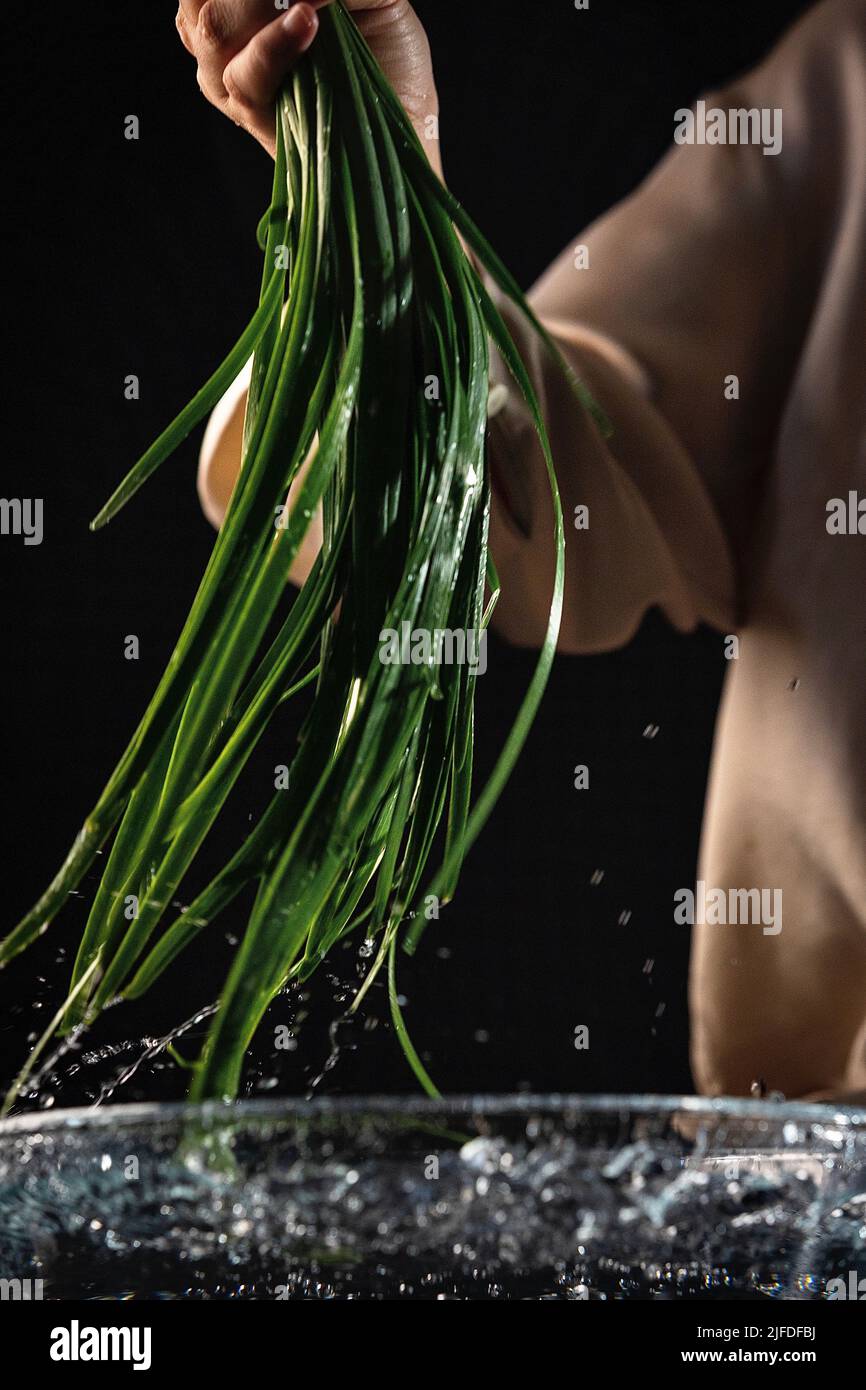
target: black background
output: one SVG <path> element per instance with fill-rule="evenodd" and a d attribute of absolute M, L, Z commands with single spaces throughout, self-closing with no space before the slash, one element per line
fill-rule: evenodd
<path fill-rule="evenodd" d="M 4 495 L 45 498 L 45 538 L 38 548 L 3 537 L 4 931 L 42 890 L 125 744 L 171 649 L 213 541 L 194 494 L 197 433 L 110 529 L 91 537 L 86 523 L 134 458 L 209 373 L 249 317 L 260 279 L 254 227 L 269 198 L 267 156 L 200 98 L 191 61 L 175 35 L 171 0 L 143 3 L 51 3 L 5 12 L 7 121 L 8 353 L 5 366 Z M 712 729 L 724 665 L 720 635 L 677 636 L 653 613 L 628 649 L 610 656 L 560 659 L 518 771 L 469 861 L 459 895 L 400 973 L 410 1031 L 443 1090 L 689 1091 L 686 995 L 687 931 L 672 921 L 672 893 L 693 880 Z M 417 1 L 433 45 L 442 110 L 443 151 L 449 183 L 526 285 L 579 229 L 638 184 L 670 143 L 674 110 L 755 62 L 806 5 L 802 0 L 592 0 L 589 12 L 576 12 L 570 0 Z M 25 1038 L 59 1001 L 83 911 L 76 900 L 40 945 L 0 977 L 4 1079 L 21 1065 Z M 161 997 L 107 1016 L 94 1036 L 127 1060 L 137 1053 L 122 1043 L 172 1026 L 214 996 L 227 959 L 225 936 L 243 925 L 238 909 L 204 938 Z M 310 990 L 297 1052 L 273 1054 L 271 1025 L 295 1018 L 298 1000 L 280 999 L 264 1027 L 248 1083 L 302 1091 L 328 1055 L 327 1026 L 344 994 L 333 980 L 355 978 L 354 948 L 342 952 Z M 410 1090 L 414 1084 L 390 1031 L 381 992 L 372 992 L 368 1028 L 342 1028 L 347 1047 L 323 1084 L 330 1090 Z M 478 695 L 478 765 L 489 768 L 532 670 L 532 657 L 494 642 Z M 270 791 L 273 766 L 293 735 L 291 722 L 274 731 L 220 827 L 208 863 L 217 865 Z M 82 1100 L 117 1066 L 113 1058 L 69 1076 L 61 1064 L 60 1103 Z M 117 1098 L 182 1093 L 183 1073 L 169 1067 L 132 1082 Z M 580 762 L 591 767 L 591 790 L 573 791 L 571 770 Z M 125 141 L 122 122 L 132 112 L 141 118 L 141 140 Z M 124 401 L 124 376 L 141 377 L 141 401 Z M 590 1050 L 575 1051 L 572 1035 L 579 1024 L 590 1026 Z M 140 637 L 141 660 L 124 660 L 123 638 Z"/>

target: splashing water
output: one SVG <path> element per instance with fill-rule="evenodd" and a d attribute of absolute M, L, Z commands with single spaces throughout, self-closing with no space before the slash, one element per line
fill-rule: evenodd
<path fill-rule="evenodd" d="M 515 1097 L 441 1102 L 399 1099 L 245 1103 L 234 1107 L 128 1106 L 17 1117 L 0 1127 L 0 1275 L 42 1278 L 48 1298 L 470 1299 L 561 1300 L 612 1298 L 822 1298 L 829 1281 L 866 1265 L 866 1117 L 824 1106 L 611 1098 L 584 1099 Z"/>

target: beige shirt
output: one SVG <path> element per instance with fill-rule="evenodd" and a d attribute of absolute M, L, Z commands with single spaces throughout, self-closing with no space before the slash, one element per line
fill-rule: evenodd
<path fill-rule="evenodd" d="M 866 0 L 823 0 L 796 26 L 759 70 L 706 99 L 706 109 L 782 112 L 782 150 L 773 156 L 754 144 L 682 144 L 635 194 L 575 240 L 532 293 L 533 303 L 606 409 L 616 430 L 607 442 L 577 405 L 561 375 L 515 310 L 502 306 L 535 381 L 551 434 L 567 524 L 567 592 L 561 648 L 586 654 L 628 642 L 650 606 L 659 605 L 677 628 L 689 632 L 702 620 L 739 639 L 739 653 L 730 663 L 715 743 L 698 874 L 709 892 L 761 889 L 774 908 L 781 892 L 781 921 L 706 922 L 695 925 L 691 992 L 693 1060 L 697 1085 L 710 1092 L 746 1092 L 756 1076 L 789 1096 L 866 1086 L 866 534 L 829 532 L 827 504 L 866 498 Z M 513 643 L 535 644 L 546 627 L 553 568 L 552 513 L 541 454 L 525 411 L 500 362 L 493 374 L 509 391 L 490 428 L 495 492 L 490 541 L 503 586 L 496 624 Z M 207 513 L 218 522 L 237 472 L 245 381 L 240 382 L 212 418 L 203 450 L 200 488 Z M 589 508 L 588 530 L 568 524 L 582 505 Z M 306 565 L 318 542 L 311 528 Z M 588 268 L 574 253 L 585 244 Z"/>
<path fill-rule="evenodd" d="M 575 240 L 533 291 L 531 299 L 611 417 L 615 433 L 606 444 L 572 399 L 559 374 L 512 310 L 507 317 L 531 366 L 550 429 L 568 526 L 567 594 L 562 646 L 573 653 L 609 650 L 629 639 L 652 604 L 685 632 L 702 620 L 739 639 L 739 655 L 730 662 L 716 736 L 698 874 L 709 890 L 759 889 L 781 892 L 781 931 L 746 922 L 697 924 L 694 935 L 691 997 L 694 1070 L 702 1089 L 743 1093 L 758 1074 L 787 1095 L 866 1086 L 866 451 L 866 0 L 825 0 L 796 25 L 761 68 L 705 99 L 707 111 L 758 108 L 782 112 L 782 151 L 772 156 L 753 144 L 684 144 L 674 149 L 637 192 Z M 503 584 L 498 626 L 513 642 L 534 643 L 542 630 L 550 598 L 552 517 L 540 453 L 514 389 L 492 425 L 494 478 L 509 502 L 496 508 L 490 541 Z M 828 532 L 832 498 L 844 505 L 846 533 Z M 589 529 L 568 525 L 579 505 L 589 507 Z"/>

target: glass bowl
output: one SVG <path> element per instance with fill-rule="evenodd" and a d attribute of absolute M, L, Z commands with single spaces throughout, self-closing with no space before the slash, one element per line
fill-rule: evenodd
<path fill-rule="evenodd" d="M 0 1123 L 0 1276 L 13 1281 L 11 1296 L 74 1299 L 162 1298 L 557 1300 L 591 1299 L 833 1298 L 866 1271 L 866 1113 L 823 1105 L 684 1098 L 518 1095 L 446 1099 L 354 1098 L 241 1102 L 232 1106 L 135 1105 L 26 1114 Z"/>

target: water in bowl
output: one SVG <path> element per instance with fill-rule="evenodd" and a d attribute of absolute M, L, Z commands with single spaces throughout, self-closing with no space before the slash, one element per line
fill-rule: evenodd
<path fill-rule="evenodd" d="M 446 1101 L 375 1099 L 245 1102 L 230 1108 L 127 1105 L 17 1117 L 0 1125 L 0 1277 L 41 1280 L 45 1299 L 181 1298 L 535 1300 L 767 1298 L 818 1299 L 833 1296 L 834 1281 L 866 1273 L 866 1116 L 829 1107 L 757 1102 L 519 1096 Z"/>

